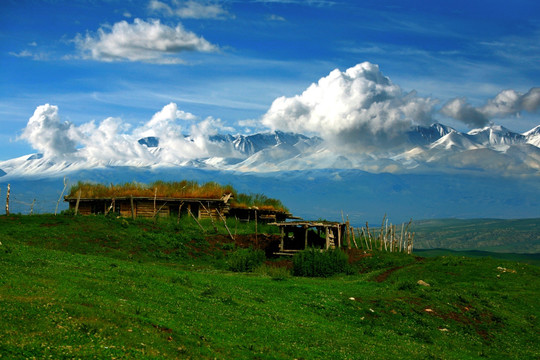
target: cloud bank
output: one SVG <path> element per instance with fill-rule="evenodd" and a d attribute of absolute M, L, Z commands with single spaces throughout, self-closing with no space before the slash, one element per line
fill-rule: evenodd
<path fill-rule="evenodd" d="M 185 62 L 175 55 L 187 51 L 210 52 L 217 51 L 217 47 L 203 38 L 184 29 L 180 23 L 175 28 L 162 24 L 157 19 L 149 22 L 136 18 L 132 24 L 122 20 L 112 26 L 104 26 L 98 29 L 96 34 L 87 33 L 84 37 L 79 34 L 74 41 L 84 58 L 107 62 L 118 61 L 133 61 L 164 64 L 176 64 Z"/>
<path fill-rule="evenodd" d="M 93 121 L 78 125 L 60 119 L 58 107 L 49 104 L 38 106 L 20 137 L 48 158 L 60 158 L 85 161 L 96 161 L 101 164 L 166 165 L 182 166 L 191 162 L 210 161 L 216 164 L 239 164 L 238 169 L 269 171 L 273 169 L 302 169 L 306 167 L 345 168 L 354 167 L 376 172 L 380 171 L 395 172 L 435 163 L 444 168 L 473 168 L 475 163 L 480 168 L 498 167 L 502 158 L 511 163 L 515 161 L 524 169 L 523 173 L 540 170 L 540 152 L 537 148 L 538 132 L 537 127 L 526 134 L 515 134 L 501 127 L 492 127 L 467 133 L 461 133 L 439 124 L 431 125 L 441 113 L 476 127 L 485 125 L 492 118 L 508 116 L 525 111 L 536 112 L 540 105 L 540 88 L 533 88 L 526 93 L 509 90 L 503 91 L 480 107 L 471 106 L 465 98 L 455 98 L 437 109 L 438 99 L 419 97 L 415 91 L 405 92 L 381 72 L 376 64 L 362 63 L 344 71 L 334 70 L 297 96 L 276 98 L 266 113 L 258 120 L 238 121 L 234 126 L 261 129 L 261 124 L 268 129 L 317 136 L 312 138 L 283 134 L 254 135 L 255 142 L 262 141 L 261 152 L 244 151 L 259 146 L 245 143 L 245 137 L 224 135 L 237 132 L 218 118 L 208 117 L 203 119 L 182 110 L 174 103 L 167 104 L 146 122 L 135 127 L 119 118 L 107 118 L 99 122 Z M 279 137 L 297 140 L 282 141 Z M 152 145 L 159 142 L 159 148 Z"/>
<path fill-rule="evenodd" d="M 180 18 L 203 19 L 221 19 L 229 17 L 231 16 L 219 3 L 200 2 L 189 0 L 181 4 L 175 1 L 170 6 L 168 3 L 156 0 L 152 0 L 149 4 L 149 7 L 152 11 L 161 13 L 168 16 L 175 16 Z"/>
<path fill-rule="evenodd" d="M 465 98 L 456 98 L 449 101 L 440 109 L 441 113 L 445 115 L 464 122 L 469 125 L 475 127 L 479 127 L 487 125 L 493 118 L 502 118 L 514 115 L 519 115 L 522 111 L 533 112 L 537 111 L 540 106 L 540 88 L 536 87 L 531 89 L 524 94 L 511 89 L 502 91 L 492 99 L 489 99 L 484 106 L 479 107 L 475 107 L 468 103 Z"/>
<path fill-rule="evenodd" d="M 415 92 L 404 92 L 379 70 L 377 65 L 365 62 L 341 72 L 337 69 L 313 84 L 301 94 L 293 97 L 281 97 L 275 100 L 262 119 L 263 124 L 271 128 L 295 132 L 317 134 L 336 146 L 358 148 L 377 148 L 394 145 L 401 140 L 399 135 L 415 124 L 431 124 L 433 108 L 437 103 L 435 99 L 418 97 Z"/>
<path fill-rule="evenodd" d="M 210 142 L 209 137 L 216 134 L 234 130 L 225 126 L 220 119 L 210 117 L 200 120 L 193 114 L 179 110 L 175 103 L 170 103 L 157 112 L 149 121 L 135 128 L 121 119 L 110 117 L 99 122 L 91 121 L 77 126 L 67 121 L 61 122 L 57 106 L 47 104 L 38 106 L 29 121 L 20 138 L 29 142 L 31 146 L 49 158 L 68 158 L 72 160 L 83 159 L 105 163 L 117 161 L 124 162 L 155 163 L 155 158 L 145 145 L 140 144 L 138 140 L 145 137 L 158 137 L 160 144 L 160 159 L 165 162 L 172 162 L 176 163 L 189 160 L 213 156 L 237 156 L 232 147 L 222 146 L 218 143 Z"/>
<path fill-rule="evenodd" d="M 462 122 L 471 128 L 485 127 L 492 119 L 518 115 L 523 111 L 536 112 L 540 106 L 540 87 L 531 88 L 526 94 L 513 90 L 505 90 L 486 102 L 484 106 L 476 107 L 468 103 L 466 98 L 457 98 L 449 100 L 440 109 L 436 108 L 439 102 L 437 99 L 419 97 L 415 91 L 405 92 L 382 73 L 377 65 L 365 62 L 348 69 L 343 72 L 337 69 L 310 86 L 298 96 L 277 98 L 262 118 L 262 123 L 271 129 L 318 135 L 337 150 L 346 150 L 356 152 L 365 150 L 383 152 L 407 145 L 405 132 L 415 125 L 425 126 L 437 122 L 437 115 L 442 114 Z"/>

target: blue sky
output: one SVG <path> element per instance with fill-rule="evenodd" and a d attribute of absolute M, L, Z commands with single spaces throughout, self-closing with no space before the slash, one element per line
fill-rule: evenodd
<path fill-rule="evenodd" d="M 381 72 L 405 92 L 416 90 L 418 96 L 436 99 L 441 107 L 450 100 L 464 97 L 471 106 L 480 107 L 507 88 L 523 94 L 540 85 L 540 3 L 536 1 L 356 1 L 298 1 L 294 0 L 248 1 L 183 1 L 177 0 L 107 1 L 17 1 L 3 0 L 0 7 L 0 161 L 35 152 L 27 142 L 19 138 L 37 107 L 46 103 L 58 106 L 61 120 L 78 125 L 113 117 L 122 119 L 124 125 L 138 126 L 148 121 L 167 104 L 174 102 L 180 109 L 201 119 L 221 119 L 222 129 L 242 133 L 267 130 L 260 120 L 277 97 L 301 94 L 305 89 L 337 68 L 343 71 L 363 62 L 378 64 Z M 538 112 L 525 112 L 497 115 L 496 122 L 514 131 L 523 132 L 540 124 Z M 464 130 L 468 125 L 438 113 L 433 119 Z"/>

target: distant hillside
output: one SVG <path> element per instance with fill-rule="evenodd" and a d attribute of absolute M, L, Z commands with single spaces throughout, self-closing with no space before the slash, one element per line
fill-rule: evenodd
<path fill-rule="evenodd" d="M 466 220 L 454 219 L 446 219 L 424 220 L 414 222 L 414 230 L 416 232 L 415 243 L 415 249 L 431 249 L 440 248 L 456 250 L 478 250 L 494 252 L 515 253 L 540 253 L 540 218 L 528 219 L 503 220 L 499 219 L 470 219 Z"/>

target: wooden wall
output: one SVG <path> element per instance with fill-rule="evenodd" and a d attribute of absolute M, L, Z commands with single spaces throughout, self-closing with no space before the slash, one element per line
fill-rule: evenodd
<path fill-rule="evenodd" d="M 156 206 L 154 210 L 154 205 L 153 201 L 135 201 L 135 217 L 145 217 L 150 218 L 154 217 L 154 211 L 155 211 L 159 211 L 158 214 L 159 217 L 166 217 L 170 216 L 170 210 L 169 205 L 163 204 L 163 202 L 156 202 Z M 128 202 L 129 210 L 129 216 L 131 216 L 131 208 Z"/>
<path fill-rule="evenodd" d="M 158 211 L 158 217 L 169 217 L 172 213 L 177 217 L 179 203 L 175 202 L 166 203 L 163 201 L 156 201 L 155 208 L 153 200 L 133 200 L 133 213 L 130 199 L 115 200 L 115 208 L 111 211 L 119 213 L 123 217 L 141 217 L 150 218 L 154 217 L 155 211 Z M 207 219 L 211 217 L 215 220 L 220 218 L 216 207 L 217 203 L 207 203 L 202 206 L 197 202 L 183 204 L 182 209 L 182 214 L 187 214 L 189 208 L 195 217 L 199 219 Z M 79 206 L 78 213 L 82 215 L 92 215 L 98 208 L 100 213 L 104 213 L 109 208 L 110 204 L 101 200 L 95 201 L 80 201 Z M 228 211 L 228 207 L 220 206 L 219 211 L 224 218 Z M 75 211 L 76 201 L 69 201 L 69 208 Z"/>

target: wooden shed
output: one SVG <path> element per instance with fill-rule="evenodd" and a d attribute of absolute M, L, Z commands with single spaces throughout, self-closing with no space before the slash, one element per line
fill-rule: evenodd
<path fill-rule="evenodd" d="M 289 219 L 294 219 L 295 217 L 289 212 L 285 210 L 277 210 L 273 208 L 258 207 L 254 206 L 250 207 L 231 206 L 229 213 L 231 217 L 235 217 L 241 221 L 249 222 L 250 221 L 255 221 L 256 218 L 258 222 L 265 223 L 283 222 Z"/>
<path fill-rule="evenodd" d="M 160 217 L 178 216 L 191 213 L 198 219 L 207 218 L 211 216 L 214 218 L 224 217 L 228 214 L 230 206 L 229 201 L 232 195 L 228 194 L 218 198 L 183 198 L 161 197 L 142 197 L 126 196 L 113 198 L 109 197 L 101 198 L 84 198 L 76 196 L 66 196 L 65 201 L 69 203 L 69 209 L 81 215 L 117 213 L 121 216 L 134 218 L 139 217 L 149 218 Z"/>
<path fill-rule="evenodd" d="M 347 235 L 348 224 L 344 223 L 325 221 L 294 221 L 290 222 L 273 223 L 280 228 L 281 237 L 280 250 L 275 255 L 290 255 L 310 247 L 320 248 L 322 250 L 326 250 L 341 247 Z"/>

